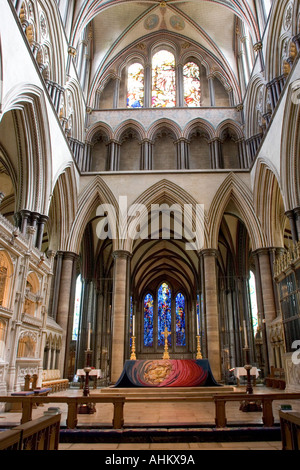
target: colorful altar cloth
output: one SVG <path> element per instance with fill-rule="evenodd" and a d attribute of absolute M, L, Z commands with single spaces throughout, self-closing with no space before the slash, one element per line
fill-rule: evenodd
<path fill-rule="evenodd" d="M 211 371 L 208 359 L 196 360 L 165 360 L 130 360 L 126 361 L 121 375 L 114 387 L 126 388 L 133 387 L 193 387 L 216 386 L 220 385 L 215 380 Z"/>

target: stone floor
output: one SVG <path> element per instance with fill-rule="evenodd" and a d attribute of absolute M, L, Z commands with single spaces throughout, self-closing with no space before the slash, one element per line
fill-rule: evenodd
<path fill-rule="evenodd" d="M 192 451 L 204 450 L 208 451 L 217 450 L 226 450 L 233 451 L 237 450 L 260 451 L 269 451 L 282 450 L 282 445 L 280 441 L 276 441 L 272 442 L 240 442 L 202 443 L 173 443 L 133 444 L 129 443 L 113 444 L 98 444 L 94 443 L 88 444 L 81 444 L 61 443 L 59 446 L 59 450 L 68 451 L 75 451 L 77 450 L 82 451 L 86 450 L 107 451 L 124 451 L 122 450 L 130 451 L 159 450 L 168 452 L 171 451 Z"/>
<path fill-rule="evenodd" d="M 215 417 L 215 405 L 210 402 L 199 403 L 194 402 L 177 404 L 173 403 L 159 403 L 154 405 L 146 402 L 141 404 L 133 403 L 126 403 L 124 407 L 124 423 L 127 428 L 139 426 L 152 427 L 183 424 L 187 426 L 204 425 L 213 426 Z M 224 442 L 156 443 L 135 444 L 118 443 L 102 444 L 96 443 L 84 444 L 60 443 L 60 450 L 176 450 L 276 450 L 281 450 L 281 442 L 263 442 Z M 111 427 L 113 412 L 113 404 L 97 404 L 95 413 L 91 415 L 78 415 L 78 428 L 87 426 L 92 427 Z M 245 413 L 239 410 L 239 402 L 228 402 L 226 406 L 227 425 L 239 425 L 244 426 L 249 425 L 262 424 L 262 412 Z M 59 407 L 62 415 L 61 425 L 65 427 L 67 414 L 67 404 L 51 404 L 40 406 L 33 410 L 33 419 L 40 417 L 51 406 Z M 20 423 L 21 413 L 17 412 L 1 412 L 0 417 L 0 427 L 17 425 Z M 82 396 L 82 390 L 70 388 L 68 391 L 55 393 L 55 396 L 78 395 Z M 273 401 L 273 411 L 275 422 L 279 423 L 278 414 L 281 404 L 287 404 L 285 400 L 281 402 Z M 272 390 L 261 387 L 256 387 L 253 393 L 270 393 Z M 300 411 L 300 401 L 290 401 L 294 411 Z M 242 386 L 234 390 L 239 393 L 245 391 Z M 90 394 L 99 394 L 101 390 L 91 390 Z"/>

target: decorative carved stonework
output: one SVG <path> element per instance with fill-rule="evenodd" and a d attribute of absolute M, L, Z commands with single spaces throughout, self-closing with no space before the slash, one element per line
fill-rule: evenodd
<path fill-rule="evenodd" d="M 293 360 L 293 353 L 287 353 L 284 357 L 284 366 L 286 377 L 286 391 L 289 392 L 300 392 L 300 364 L 298 364 L 294 361 Z"/>

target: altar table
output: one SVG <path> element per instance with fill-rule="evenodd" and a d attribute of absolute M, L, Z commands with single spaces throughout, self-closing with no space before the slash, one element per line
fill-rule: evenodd
<path fill-rule="evenodd" d="M 247 376 L 247 370 L 243 367 L 236 367 L 234 370 L 234 375 L 237 379 L 237 384 L 239 387 L 240 383 L 240 377 L 243 376 Z M 259 376 L 259 371 L 261 370 L 255 367 L 252 367 L 250 371 L 250 375 L 253 376 L 254 376 L 254 385 L 256 385 L 256 380 Z"/>
<path fill-rule="evenodd" d="M 93 380 L 94 384 L 94 388 L 97 388 L 97 379 L 101 378 L 102 374 L 101 369 L 91 369 L 89 373 L 89 378 L 91 378 Z M 80 388 L 83 389 L 85 377 L 86 377 L 86 372 L 83 370 L 85 369 L 78 369 L 76 373 L 76 376 L 80 378 Z"/>
<path fill-rule="evenodd" d="M 208 359 L 196 360 L 174 360 L 170 359 L 166 360 L 161 360 L 130 360 L 126 361 L 121 375 L 114 387 L 126 388 L 133 387 L 193 387 L 216 386 L 221 386 L 215 380 L 211 371 L 210 365 Z"/>

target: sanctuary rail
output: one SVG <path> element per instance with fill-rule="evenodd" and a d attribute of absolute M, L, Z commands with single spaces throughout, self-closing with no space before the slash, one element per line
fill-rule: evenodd
<path fill-rule="evenodd" d="M 220 394 L 212 396 L 215 403 L 215 423 L 217 428 L 226 427 L 227 423 L 226 414 L 226 402 L 231 401 L 237 401 L 241 403 L 244 402 L 255 402 L 261 404 L 262 408 L 262 418 L 264 427 L 270 427 L 274 426 L 273 401 L 284 400 L 300 400 L 300 393 L 282 393 L 260 394 L 245 394 L 233 393 L 231 394 Z"/>
<path fill-rule="evenodd" d="M 67 403 L 68 409 L 66 424 L 68 429 L 75 429 L 77 425 L 77 421 L 78 408 L 80 405 L 101 403 L 113 403 L 114 408 L 112 424 L 114 429 L 122 429 L 124 422 L 123 413 L 123 409 L 125 401 L 125 397 L 116 395 L 103 397 L 103 396 L 92 395 L 87 397 L 53 396 L 27 396 L 23 397 L 11 396 L 0 396 L 0 402 L 13 403 L 22 403 L 22 411 L 21 424 L 24 424 L 32 420 L 32 410 L 34 406 L 49 403 Z"/>
<path fill-rule="evenodd" d="M 76 428 L 78 421 L 77 416 L 80 405 L 88 404 L 107 403 L 112 403 L 114 406 L 112 425 L 114 429 L 121 429 L 124 425 L 124 407 L 125 403 L 140 402 L 153 402 L 151 403 L 174 402 L 180 403 L 189 402 L 215 402 L 215 424 L 217 428 L 227 427 L 226 410 L 226 402 L 259 402 L 262 406 L 262 418 L 264 427 L 270 427 L 274 426 L 273 406 L 273 401 L 284 400 L 300 400 L 300 393 L 278 393 L 250 394 L 234 392 L 230 394 L 225 394 L 219 393 L 210 397 L 192 396 L 176 397 L 151 397 L 147 396 L 141 397 L 128 397 L 114 394 L 109 396 L 93 395 L 87 397 L 81 396 L 22 396 L 18 397 L 6 396 L 0 396 L 0 402 L 15 403 L 22 402 L 22 411 L 21 424 L 24 424 L 32 420 L 32 410 L 35 405 L 50 403 L 67 403 L 68 409 L 66 424 L 67 428 L 72 429 Z"/>

